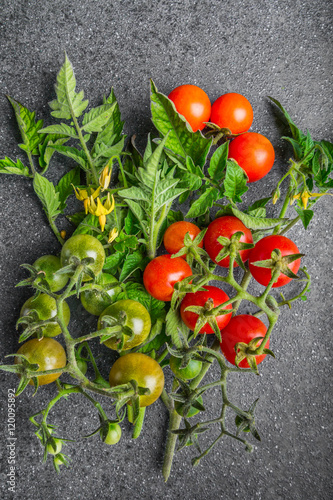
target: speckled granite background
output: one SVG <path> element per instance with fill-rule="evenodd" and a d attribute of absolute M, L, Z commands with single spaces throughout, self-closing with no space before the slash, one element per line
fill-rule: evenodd
<path fill-rule="evenodd" d="M 54 98 L 53 86 L 65 49 L 75 68 L 78 88 L 83 89 L 93 105 L 100 103 L 103 95 L 113 86 L 119 101 L 128 134 L 136 133 L 140 144 L 144 144 L 146 133 L 152 130 L 149 111 L 149 78 L 153 78 L 159 90 L 167 94 L 180 83 L 194 83 L 205 89 L 212 101 L 222 93 L 233 91 L 245 94 L 253 104 L 255 117 L 252 129 L 268 136 L 276 147 L 277 159 L 272 174 L 251 186 L 247 201 L 270 193 L 286 163 L 291 150 L 279 138 L 286 129 L 265 97 L 269 94 L 280 100 L 302 130 L 308 128 L 315 139 L 333 140 L 332 121 L 332 4 L 330 0 L 267 0 L 137 1 L 51 1 L 2 0 L 0 44 L 1 50 L 0 85 L 0 156 L 25 159 L 17 147 L 18 134 L 14 116 L 4 94 L 14 97 L 50 123 L 47 102 Z M 51 462 L 42 465 L 42 451 L 27 417 L 42 408 L 53 389 L 47 386 L 32 400 L 26 392 L 17 400 L 16 413 L 16 494 L 8 492 L 7 391 L 17 384 L 14 375 L 0 373 L 1 391 L 0 425 L 1 447 L 0 498 L 49 499 L 144 499 L 189 500 L 195 498 L 232 500 L 238 498 L 303 500 L 332 498 L 331 470 L 332 418 L 331 392 L 332 312 L 332 201 L 327 197 L 318 203 L 315 219 L 306 233 L 297 225 L 293 238 L 306 257 L 304 261 L 313 277 L 309 301 L 283 311 L 271 345 L 277 357 L 262 365 L 261 378 L 249 377 L 245 388 L 243 378 L 235 378 L 228 388 L 236 403 L 246 407 L 260 395 L 256 421 L 263 440 L 249 456 L 234 442 L 223 442 L 194 470 L 189 463 L 194 451 L 189 448 L 176 455 L 171 479 L 165 485 L 160 472 L 168 417 L 161 402 L 148 409 L 145 429 L 137 441 L 131 440 L 129 427 L 123 426 L 123 438 L 117 447 L 107 447 L 96 438 L 89 441 L 79 438 L 93 430 L 98 421 L 89 406 L 74 396 L 55 409 L 53 421 L 65 436 L 78 438 L 77 444 L 68 444 L 67 451 L 73 460 L 72 467 L 56 477 Z M 24 262 L 32 263 L 40 255 L 59 251 L 59 247 L 27 180 L 3 175 L 0 179 L 1 326 L 0 337 L 1 357 L 18 349 L 15 324 L 20 308 L 31 292 L 14 285 L 26 275 L 19 265 Z M 69 165 L 58 158 L 49 173 L 51 180 L 57 180 Z M 91 325 L 79 307 L 80 318 L 72 322 L 72 328 L 84 330 Z M 104 352 L 101 364 L 104 375 L 108 372 L 109 352 Z M 219 403 L 213 400 L 206 410 L 212 416 Z"/>

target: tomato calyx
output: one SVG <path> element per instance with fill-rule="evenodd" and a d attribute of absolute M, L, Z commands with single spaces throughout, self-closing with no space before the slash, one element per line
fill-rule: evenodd
<path fill-rule="evenodd" d="M 270 355 L 275 358 L 274 354 L 271 350 L 267 348 L 261 349 L 261 341 L 263 341 L 264 337 L 257 337 L 253 339 L 247 344 L 243 342 L 239 342 L 235 344 L 235 350 L 236 354 L 235 361 L 237 368 L 241 362 L 246 359 L 251 369 L 255 374 L 259 375 L 256 359 L 256 355 L 262 354 L 266 354 Z M 258 342 L 260 342 L 260 346 L 258 346 Z"/>
<path fill-rule="evenodd" d="M 191 408 L 193 408 L 199 411 L 205 411 L 205 407 L 203 405 L 201 396 L 205 390 L 195 389 L 191 390 L 187 383 L 179 379 L 178 380 L 179 386 L 182 392 L 174 392 L 170 393 L 170 397 L 174 400 L 176 406 L 177 402 L 177 412 L 186 419 L 186 415 L 190 412 Z"/>
<path fill-rule="evenodd" d="M 117 350 L 119 351 L 123 349 L 125 342 L 130 342 L 135 336 L 135 332 L 131 328 L 126 325 L 127 319 L 127 315 L 125 311 L 120 311 L 118 318 L 108 315 L 104 315 L 101 320 L 101 325 L 102 327 L 99 331 L 101 335 L 100 342 L 103 343 L 111 339 L 115 341 L 117 345 Z"/>
<path fill-rule="evenodd" d="M 219 341 L 222 342 L 221 333 L 217 320 L 217 316 L 226 315 L 231 313 L 234 311 L 231 309 L 225 309 L 225 303 L 222 304 L 214 308 L 214 302 L 212 298 L 210 298 L 205 302 L 204 306 L 189 306 L 185 308 L 184 312 L 190 312 L 194 313 L 198 315 L 194 330 L 194 339 L 203 327 L 207 324 L 211 327 Z"/>
<path fill-rule="evenodd" d="M 223 143 L 234 138 L 241 134 L 233 134 L 229 128 L 224 127 L 220 127 L 216 124 L 211 122 L 206 122 L 205 124 L 208 129 L 210 129 L 204 134 L 207 139 L 212 137 L 213 139 L 213 144 L 215 145 L 219 143 Z"/>
<path fill-rule="evenodd" d="M 239 436 L 241 432 L 250 432 L 258 441 L 262 441 L 261 440 L 260 436 L 255 426 L 255 422 L 254 413 L 256 406 L 260 398 L 257 398 L 252 404 L 247 412 L 237 412 L 236 416 L 235 421 L 237 427 L 236 436 Z"/>
<path fill-rule="evenodd" d="M 289 264 L 303 257 L 306 254 L 298 253 L 282 256 L 281 249 L 274 249 L 271 254 L 271 258 L 269 259 L 259 261 L 251 262 L 251 265 L 258 267 L 267 268 L 272 270 L 272 284 L 276 283 L 281 273 L 291 279 L 301 280 L 300 276 L 296 275 L 289 267 Z"/>
<path fill-rule="evenodd" d="M 244 233 L 240 231 L 236 231 L 230 238 L 223 236 L 218 236 L 217 240 L 222 246 L 222 248 L 215 259 L 218 264 L 221 261 L 225 258 L 229 256 L 234 259 L 239 266 L 244 270 L 246 270 L 244 263 L 240 255 L 240 251 L 252 249 L 255 245 L 253 243 L 249 243 L 241 242 L 240 240 Z"/>
<path fill-rule="evenodd" d="M 184 246 L 176 253 L 171 255 L 171 258 L 180 257 L 186 256 L 186 261 L 192 266 L 193 260 L 196 256 L 201 255 L 206 256 L 207 254 L 202 247 L 202 243 L 205 235 L 207 231 L 207 228 L 204 229 L 193 239 L 193 241 L 188 231 L 184 237 Z"/>
<path fill-rule="evenodd" d="M 39 368 L 39 364 L 35 363 L 30 363 L 28 359 L 25 355 L 16 353 L 17 354 L 8 355 L 5 357 L 12 357 L 19 358 L 20 361 L 16 364 L 12 365 L 1 365 L 1 369 L 5 371 L 13 372 L 20 376 L 20 381 L 14 396 L 19 396 L 24 390 L 32 379 L 35 389 L 33 396 L 35 395 L 38 389 L 39 385 L 38 380 L 38 376 L 33 376 L 34 372 L 37 372 Z"/>

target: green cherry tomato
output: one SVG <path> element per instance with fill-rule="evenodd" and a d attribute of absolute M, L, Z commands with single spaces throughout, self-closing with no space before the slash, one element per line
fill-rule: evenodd
<path fill-rule="evenodd" d="M 98 331 L 107 325 L 103 325 L 103 316 L 112 316 L 120 325 L 125 317 L 124 325 L 132 329 L 134 333 L 134 338 L 124 342 L 123 350 L 131 349 L 140 344 L 148 337 L 151 327 L 151 318 L 146 308 L 139 302 L 129 299 L 124 299 L 116 302 L 106 308 L 100 316 L 98 322 Z M 111 349 L 117 350 L 117 341 L 114 339 L 110 339 L 103 343 Z"/>
<path fill-rule="evenodd" d="M 82 373 L 84 375 L 86 374 L 87 370 L 87 363 L 84 359 L 80 358 L 76 360 L 77 364 L 77 365 L 79 369 Z"/>
<path fill-rule="evenodd" d="M 87 258 L 92 258 L 93 262 L 89 266 L 95 275 L 98 275 L 102 270 L 105 259 L 105 253 L 102 243 L 96 238 L 87 234 L 79 234 L 73 236 L 66 241 L 62 248 L 61 255 L 61 263 L 63 267 L 71 264 L 71 258 L 75 257 L 80 260 Z M 92 279 L 88 274 L 84 274 L 83 281 L 88 281 Z"/>
<path fill-rule="evenodd" d="M 118 358 L 111 368 L 109 376 L 109 382 L 111 387 L 127 383 L 135 379 L 140 387 L 148 388 L 151 394 L 139 396 L 140 403 L 140 407 L 145 407 L 150 405 L 156 401 L 161 394 L 164 387 L 164 374 L 162 369 L 157 361 L 146 355 L 141 353 L 129 353 Z"/>
<path fill-rule="evenodd" d="M 68 275 L 63 274 L 59 275 L 53 273 L 61 269 L 61 262 L 59 257 L 52 255 L 45 255 L 40 257 L 35 261 L 33 265 L 37 270 L 41 272 L 41 278 L 45 279 L 49 285 L 52 292 L 57 292 L 63 288 L 67 283 L 69 278 Z"/>
<path fill-rule="evenodd" d="M 60 439 L 54 438 L 55 449 L 50 442 L 46 445 L 47 453 L 52 455 L 56 455 L 61 452 L 62 446 L 62 442 Z"/>
<path fill-rule="evenodd" d="M 46 294 L 41 293 L 40 295 L 36 297 L 34 296 L 28 299 L 23 305 L 20 313 L 20 317 L 29 315 L 30 312 L 34 310 L 36 311 L 40 320 L 48 320 L 54 318 L 57 314 L 57 308 L 55 299 Z M 58 323 L 54 322 L 49 324 L 42 327 L 43 337 L 55 337 L 61 333 L 61 329 Z M 63 305 L 63 314 L 66 325 L 68 325 L 70 318 L 70 310 L 68 305 L 64 300 Z"/>
<path fill-rule="evenodd" d="M 53 370 L 53 369 L 62 368 L 66 365 L 66 354 L 64 349 L 61 344 L 52 338 L 46 338 L 38 339 L 34 338 L 27 341 L 20 347 L 17 353 L 25 356 L 31 364 L 35 363 L 39 365 L 38 371 Z M 39 386 L 44 385 L 54 382 L 62 373 L 53 373 L 46 375 L 37 375 Z M 15 358 L 15 364 L 19 364 L 22 363 L 21 358 Z M 33 381 L 31 379 L 28 384 L 33 385 Z"/>
<path fill-rule="evenodd" d="M 191 359 L 188 364 L 185 368 L 180 368 L 181 363 L 183 359 L 173 356 L 171 356 L 169 361 L 170 367 L 172 371 L 176 377 L 182 380 L 189 380 L 193 379 L 200 373 L 202 366 L 202 362 L 198 360 Z"/>
<path fill-rule="evenodd" d="M 175 409 L 178 414 L 184 417 L 185 416 L 187 418 L 190 418 L 198 414 L 200 410 L 196 408 L 193 406 L 191 406 L 186 414 L 187 415 L 184 415 L 184 411 L 184 407 L 182 403 L 178 401 L 175 401 Z M 196 400 L 202 404 L 203 404 L 203 401 L 202 396 L 199 396 Z"/>
<path fill-rule="evenodd" d="M 108 295 L 106 296 L 96 289 L 83 291 L 80 295 L 81 302 L 83 306 L 89 313 L 93 315 L 100 316 L 105 309 L 115 301 L 117 294 L 121 292 L 121 288 L 112 286 L 119 281 L 116 278 L 110 274 L 105 273 L 101 273 L 97 279 L 96 284 L 103 286 L 104 292 Z"/>
<path fill-rule="evenodd" d="M 122 431 L 120 425 L 116 423 L 109 423 L 109 428 L 106 436 L 104 440 L 103 439 L 102 435 L 102 431 L 100 431 L 101 439 L 102 437 L 103 442 L 109 445 L 114 445 L 118 443 L 121 438 Z"/>

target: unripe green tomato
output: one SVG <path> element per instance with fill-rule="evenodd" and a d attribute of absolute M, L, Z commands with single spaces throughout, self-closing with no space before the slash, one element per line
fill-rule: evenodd
<path fill-rule="evenodd" d="M 62 441 L 59 439 L 55 438 L 54 441 L 56 446 L 55 450 L 53 447 L 51 443 L 48 443 L 46 447 L 48 453 L 52 455 L 56 455 L 61 452 L 62 446 Z"/>
<path fill-rule="evenodd" d="M 114 445 L 118 443 L 121 438 L 122 431 L 120 425 L 116 423 L 109 423 L 109 428 L 106 436 L 103 442 L 109 445 Z M 102 431 L 100 431 L 101 438 L 103 439 L 102 436 Z"/>
<path fill-rule="evenodd" d="M 44 271 L 41 274 L 41 279 L 44 278 L 49 285 L 52 292 L 57 292 L 61 290 L 67 283 L 69 278 L 66 274 L 55 275 L 54 273 L 60 269 L 61 269 L 61 262 L 59 257 L 52 255 L 45 255 L 40 257 L 34 262 L 33 266 L 39 271 Z"/>
<path fill-rule="evenodd" d="M 190 418 L 198 414 L 200 410 L 192 406 L 189 409 L 186 415 L 184 415 L 183 405 L 181 402 L 177 401 L 175 401 L 175 409 L 178 414 L 184 417 L 185 416 L 186 418 Z M 202 404 L 203 404 L 203 400 L 201 396 L 200 396 L 196 399 Z"/>
<path fill-rule="evenodd" d="M 34 296 L 29 298 L 23 305 L 20 312 L 20 316 L 27 316 L 31 311 L 36 310 L 39 318 L 39 320 L 48 320 L 54 318 L 57 314 L 57 307 L 56 302 L 54 298 L 46 294 L 41 293 L 40 295 L 36 297 Z M 54 322 L 49 324 L 42 327 L 43 335 L 45 337 L 55 337 L 61 333 L 61 329 L 58 323 Z M 66 325 L 68 325 L 70 318 L 70 310 L 68 305 L 64 300 L 63 305 L 63 314 Z"/>
<path fill-rule="evenodd" d="M 89 313 L 93 315 L 100 316 L 105 309 L 115 301 L 117 294 L 121 292 L 121 287 L 113 287 L 107 286 L 113 284 L 118 281 L 113 275 L 106 273 L 101 273 L 97 279 L 96 284 L 103 286 L 104 290 L 107 294 L 109 298 L 107 298 L 103 295 L 97 290 L 91 290 L 83 291 L 80 295 L 81 302 L 83 306 Z"/>
<path fill-rule="evenodd" d="M 188 364 L 185 368 L 180 368 L 181 363 L 183 358 L 174 357 L 176 356 L 171 356 L 169 361 L 170 367 L 172 371 L 176 377 L 182 380 L 189 380 L 193 379 L 200 373 L 202 366 L 202 362 L 198 360 L 191 359 Z"/>
<path fill-rule="evenodd" d="M 132 329 L 134 333 L 134 338 L 124 342 L 123 350 L 131 349 L 140 344 L 148 337 L 151 327 L 151 319 L 147 310 L 140 302 L 128 299 L 118 301 L 106 308 L 100 316 L 98 322 L 98 330 L 103 329 L 103 316 L 108 315 L 113 317 L 121 322 L 123 313 L 126 315 L 125 325 Z M 110 349 L 117 350 L 118 345 L 116 339 L 110 339 L 103 343 Z"/>
<path fill-rule="evenodd" d="M 84 375 L 86 374 L 87 370 L 87 362 L 83 359 L 77 359 L 77 365 L 79 369 L 82 373 Z"/>
<path fill-rule="evenodd" d="M 92 258 L 94 261 L 88 266 L 96 276 L 101 272 L 105 261 L 105 252 L 102 243 L 96 238 L 87 234 L 78 234 L 69 238 L 64 244 L 61 251 L 61 263 L 63 267 L 71 264 L 71 258 L 75 257 L 81 261 L 86 258 Z M 83 274 L 83 281 L 88 281 L 92 279 L 88 274 Z"/>

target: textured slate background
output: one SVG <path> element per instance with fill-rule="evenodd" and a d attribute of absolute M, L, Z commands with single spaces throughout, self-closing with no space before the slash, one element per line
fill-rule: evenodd
<path fill-rule="evenodd" d="M 146 133 L 152 130 L 149 111 L 149 78 L 153 78 L 159 90 L 167 94 L 180 83 L 194 83 L 205 89 L 212 101 L 224 92 L 233 91 L 245 94 L 254 106 L 255 117 L 252 129 L 268 136 L 276 147 L 277 159 L 271 175 L 251 186 L 246 202 L 270 193 L 286 165 L 290 150 L 279 138 L 287 130 L 265 97 L 269 94 L 280 100 L 302 130 L 308 128 L 315 139 L 332 140 L 332 5 L 330 1 L 268 0 L 137 1 L 34 1 L 2 0 L 0 95 L 0 156 L 25 159 L 17 147 L 18 134 L 14 116 L 4 94 L 14 97 L 50 123 L 47 102 L 54 98 L 53 86 L 65 49 L 75 68 L 78 88 L 83 89 L 93 105 L 99 104 L 103 95 L 113 86 L 119 101 L 128 134 L 136 133 L 140 144 L 144 144 Z M 129 428 L 124 424 L 123 438 L 116 448 L 107 447 L 97 439 L 88 441 L 79 438 L 93 430 L 98 421 L 89 406 L 75 397 L 55 409 L 53 423 L 58 424 L 61 435 L 78 438 L 77 445 L 69 444 L 67 450 L 73 461 L 73 466 L 56 477 L 51 462 L 41 464 L 42 451 L 27 417 L 42 408 L 53 389 L 47 386 L 32 400 L 27 393 L 18 398 L 16 414 L 16 495 L 7 492 L 6 475 L 8 471 L 6 446 L 1 446 L 1 498 L 46 499 L 50 498 L 181 499 L 201 498 L 230 500 L 238 498 L 261 499 L 330 499 L 332 490 L 330 453 L 332 441 L 331 371 L 332 269 L 332 201 L 327 197 L 317 204 L 316 217 L 306 233 L 298 225 L 292 237 L 306 256 L 304 260 L 313 278 L 310 300 L 283 311 L 271 345 L 278 358 L 262 365 L 261 377 L 237 378 L 230 384 L 229 392 L 235 402 L 246 408 L 260 394 L 256 421 L 263 440 L 249 456 L 234 442 L 223 442 L 194 470 L 189 463 L 194 451 L 187 449 L 176 456 L 172 476 L 167 484 L 162 481 L 161 468 L 167 420 L 163 405 L 159 402 L 148 409 L 146 425 L 138 441 L 131 440 Z M 30 290 L 14 287 L 26 275 L 18 266 L 24 262 L 32 263 L 40 254 L 57 252 L 59 247 L 27 180 L 3 175 L 0 179 L 1 325 L 1 357 L 17 350 L 16 320 L 21 306 L 30 294 Z M 6 445 L 7 431 L 7 390 L 16 385 L 16 377 L 1 373 L 0 437 Z M 50 171 L 49 178 L 56 181 L 69 165 L 58 158 Z M 72 328 L 83 331 L 91 325 L 79 307 L 76 313 L 83 316 L 72 322 Z M 106 375 L 111 354 L 103 351 L 102 369 Z M 213 398 L 207 409 L 208 415 L 215 415 L 219 402 Z"/>

